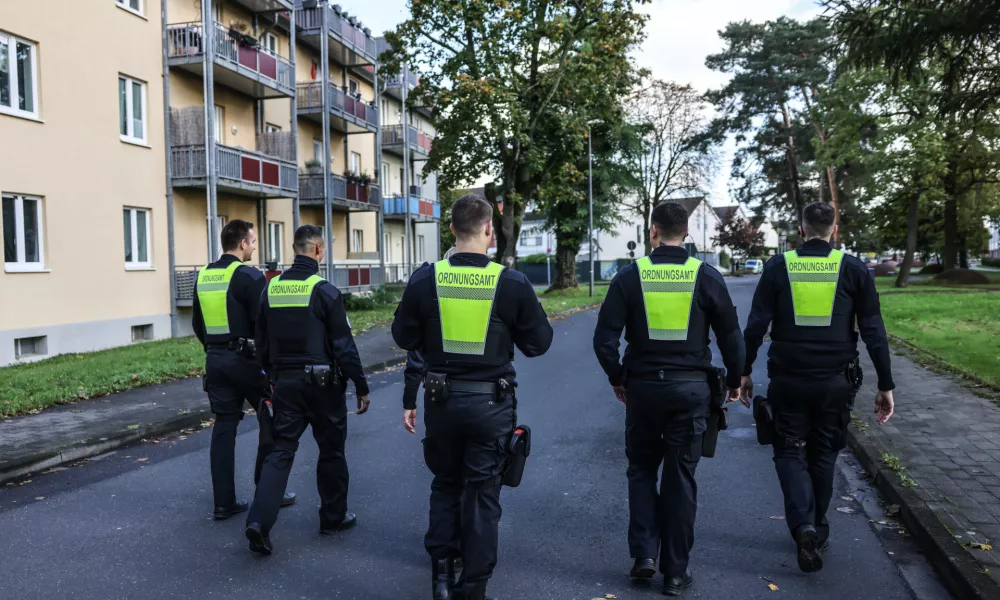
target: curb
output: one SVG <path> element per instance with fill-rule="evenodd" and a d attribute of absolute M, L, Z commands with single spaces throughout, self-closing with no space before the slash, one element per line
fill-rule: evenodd
<path fill-rule="evenodd" d="M 92 457 L 135 444 L 143 439 L 173 433 L 180 430 L 198 426 L 213 416 L 206 404 L 205 409 L 188 412 L 157 423 L 143 424 L 138 428 L 111 433 L 97 441 L 86 440 L 80 443 L 66 447 L 50 449 L 25 458 L 15 464 L 5 464 L 0 471 L 0 483 L 33 473 Z M 406 359 L 405 355 L 363 367 L 367 373 L 383 370 L 405 363 Z"/>
<path fill-rule="evenodd" d="M 983 600 L 1000 600 L 1000 588 L 989 576 L 982 572 L 978 562 L 953 536 L 937 516 L 912 489 L 904 485 L 898 474 L 880 465 L 881 455 L 877 444 L 864 432 L 851 423 L 848 429 L 848 444 L 873 479 L 873 483 L 889 502 L 900 507 L 900 519 L 940 576 L 946 588 L 957 598 Z"/>

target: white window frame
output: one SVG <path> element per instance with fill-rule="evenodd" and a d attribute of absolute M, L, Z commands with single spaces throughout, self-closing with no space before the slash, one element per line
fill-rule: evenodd
<path fill-rule="evenodd" d="M 282 128 L 280 126 L 270 123 L 265 123 L 264 132 L 268 133 L 282 132 Z"/>
<path fill-rule="evenodd" d="M 33 42 L 20 38 L 0 30 L 0 39 L 7 43 L 10 99 L 10 106 L 0 105 L 0 114 L 6 114 L 22 118 L 39 119 L 38 70 L 38 56 L 37 45 Z M 18 43 L 27 45 L 31 48 L 30 57 L 31 61 L 32 105 L 31 110 L 23 110 L 17 107 L 19 94 L 16 49 Z"/>
<path fill-rule="evenodd" d="M 323 149 L 322 140 L 313 139 L 313 159 L 321 163 L 323 162 Z"/>
<path fill-rule="evenodd" d="M 268 223 L 266 244 L 267 246 L 265 263 L 275 262 L 280 265 L 283 264 L 283 223 L 279 222 L 269 221 Z"/>
<path fill-rule="evenodd" d="M 351 150 L 351 172 L 355 175 L 359 175 L 361 171 L 361 157 L 360 153 L 355 152 Z"/>
<path fill-rule="evenodd" d="M 119 81 L 125 80 L 126 86 L 126 123 L 127 134 L 120 134 L 121 141 L 128 143 L 142 145 L 147 145 L 148 116 L 147 101 L 147 83 L 123 74 L 119 74 Z M 139 84 L 141 92 L 142 124 L 143 130 L 140 135 L 135 135 L 134 126 L 134 114 L 133 112 L 134 100 L 133 84 Z"/>
<path fill-rule="evenodd" d="M 381 185 L 383 190 L 389 190 L 390 174 L 389 162 L 383 162 L 382 165 L 381 181 L 379 182 Z"/>
<path fill-rule="evenodd" d="M 15 219 L 15 230 L 18 234 L 15 253 L 17 260 L 13 262 L 5 262 L 5 272 L 45 272 L 44 263 L 44 228 L 42 198 L 34 196 L 11 194 L 2 194 L 1 199 L 14 199 Z M 37 210 L 36 219 L 38 226 L 37 238 L 38 246 L 38 262 L 26 262 L 25 257 L 24 200 L 36 201 Z"/>
<path fill-rule="evenodd" d="M 261 39 L 261 48 L 273 56 L 277 57 L 279 52 L 279 41 L 277 37 L 274 33 L 268 32 L 263 35 Z"/>
<path fill-rule="evenodd" d="M 149 270 L 152 268 L 151 251 L 151 225 L 150 223 L 151 213 L 150 209 L 131 207 L 125 206 L 122 210 L 130 212 L 130 217 L 132 248 L 131 248 L 133 260 L 131 261 L 126 260 L 125 263 L 126 270 Z M 145 213 L 146 241 L 146 261 L 139 261 L 139 242 L 138 213 Z"/>
<path fill-rule="evenodd" d="M 215 142 L 218 144 L 225 144 L 225 110 L 223 106 L 215 104 L 214 106 L 213 117 L 213 126 L 215 137 Z"/>
<path fill-rule="evenodd" d="M 425 235 L 416 235 L 416 257 L 415 263 L 424 263 L 425 245 Z"/>
<path fill-rule="evenodd" d="M 385 262 L 392 264 L 392 255 L 391 234 L 387 232 L 384 235 L 384 242 Z"/>
<path fill-rule="evenodd" d="M 143 0 L 134 0 L 138 7 L 139 8 L 133 8 L 131 4 L 133 0 L 114 0 L 117 6 L 129 12 L 139 16 L 144 17 L 144 4 Z"/>
<path fill-rule="evenodd" d="M 364 238 L 362 229 L 352 229 L 352 252 L 363 252 L 364 246 Z"/>
<path fill-rule="evenodd" d="M 349 77 L 348 89 L 349 93 L 358 97 L 360 97 L 360 85 L 359 81 Z"/>

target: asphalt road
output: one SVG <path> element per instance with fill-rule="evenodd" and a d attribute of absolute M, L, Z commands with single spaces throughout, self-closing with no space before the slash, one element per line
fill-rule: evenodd
<path fill-rule="evenodd" d="M 250 554 L 242 534 L 243 518 L 212 522 L 207 430 L 136 446 L 84 464 L 33 477 L 29 483 L 0 489 L 0 600 L 159 598 L 238 599 L 246 598 L 415 600 L 429 598 L 429 562 L 422 545 L 430 477 L 422 461 L 420 438 L 401 429 L 401 371 L 375 374 L 370 414 L 350 417 L 348 455 L 351 466 L 350 508 L 359 514 L 359 527 L 336 537 L 319 537 L 315 480 L 316 444 L 304 436 L 288 488 L 299 493 L 299 504 L 283 511 L 272 536 L 277 551 L 270 558 Z M 542 359 L 519 359 L 519 421 L 531 424 L 536 438 L 522 487 L 505 491 L 499 565 L 489 593 L 503 599 L 659 598 L 659 586 L 631 586 L 628 580 L 627 513 L 622 405 L 616 402 L 591 350 L 595 310 L 557 321 L 554 347 Z M 823 572 L 809 576 L 798 571 L 784 520 L 780 493 L 768 449 L 757 446 L 748 409 L 731 408 L 732 427 L 723 434 L 716 459 L 704 459 L 699 467 L 699 512 L 692 566 L 697 581 L 685 597 L 734 600 L 755 598 L 866 599 L 947 598 L 906 533 L 882 516 L 877 497 L 858 476 L 849 453 L 844 454 L 835 497 L 831 514 L 833 544 Z M 238 488 L 249 498 L 256 433 L 249 419 L 238 442 Z M 744 321 L 756 278 L 728 280 Z"/>

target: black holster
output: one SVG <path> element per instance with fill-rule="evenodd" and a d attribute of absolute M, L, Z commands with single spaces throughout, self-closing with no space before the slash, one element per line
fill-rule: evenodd
<path fill-rule="evenodd" d="M 762 445 L 772 445 L 775 435 L 775 430 L 773 409 L 766 397 L 762 396 L 754 396 L 752 403 L 753 414 L 756 425 L 756 431 L 758 443 Z"/>
<path fill-rule="evenodd" d="M 520 425 L 515 428 L 508 446 L 508 454 L 507 467 L 503 476 L 503 485 L 510 487 L 518 487 L 521 481 L 524 470 L 526 459 L 530 454 L 531 446 L 531 432 L 530 427 L 524 425 Z"/>
<path fill-rule="evenodd" d="M 238 338 L 236 341 L 236 346 L 235 350 L 238 355 L 245 358 L 250 359 L 256 358 L 256 353 L 255 340 L 251 338 Z"/>
<path fill-rule="evenodd" d="M 441 404 L 445 402 L 450 395 L 450 384 L 447 374 L 428 372 L 425 377 L 423 385 L 429 401 L 436 404 Z"/>
<path fill-rule="evenodd" d="M 856 358 L 845 367 L 845 375 L 849 383 L 853 387 L 853 392 L 849 400 L 848 409 L 853 410 L 855 398 L 857 393 L 862 388 L 864 377 L 859 358 Z"/>
<path fill-rule="evenodd" d="M 304 372 L 306 376 L 306 380 L 319 387 L 324 388 L 330 387 L 334 383 L 338 381 L 335 369 L 329 365 L 306 365 Z"/>
<path fill-rule="evenodd" d="M 725 405 L 727 396 L 726 375 L 726 369 L 713 367 L 708 371 L 708 381 L 711 393 L 705 431 L 702 438 L 702 456 L 708 458 L 714 457 L 720 431 L 728 428 L 728 411 Z"/>

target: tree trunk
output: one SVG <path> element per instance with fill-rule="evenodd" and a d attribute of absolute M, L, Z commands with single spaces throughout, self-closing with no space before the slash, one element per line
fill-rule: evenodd
<path fill-rule="evenodd" d="M 906 250 L 904 259 L 895 283 L 895 287 L 900 288 L 907 287 L 916 250 L 917 241 L 919 204 L 920 194 L 915 192 L 910 198 L 907 228 Z"/>
<path fill-rule="evenodd" d="M 958 235 L 959 255 L 959 265 L 961 269 L 969 269 L 969 260 L 968 262 L 969 255 L 967 243 L 966 234 L 963 232 Z"/>
<path fill-rule="evenodd" d="M 577 272 L 577 263 L 576 259 L 581 244 L 579 238 L 567 239 L 557 233 L 556 264 L 556 275 L 552 283 L 551 289 L 559 289 L 574 288 L 578 287 Z"/>
<path fill-rule="evenodd" d="M 954 269 L 957 265 L 957 256 L 958 252 L 957 243 L 957 201 L 950 191 L 946 190 L 949 195 L 945 203 L 944 246 L 942 261 L 945 270 Z"/>
<path fill-rule="evenodd" d="M 788 135 L 786 143 L 786 160 L 788 164 L 789 174 L 789 193 L 790 199 L 796 208 L 796 220 L 800 220 L 802 215 L 803 208 L 799 184 L 798 169 L 795 154 L 794 138 L 792 134 L 790 116 L 786 106 L 782 104 L 781 109 L 785 131 Z"/>
<path fill-rule="evenodd" d="M 831 199 L 830 203 L 834 210 L 835 217 L 834 224 L 839 226 L 840 220 L 840 208 L 836 185 L 836 171 L 832 165 L 828 165 L 826 168 L 828 185 Z M 839 232 L 834 234 L 833 241 L 834 247 L 837 247 L 840 236 Z"/>
<path fill-rule="evenodd" d="M 643 209 L 643 236 L 645 253 L 644 256 L 650 255 L 652 251 L 650 235 L 650 201 L 647 200 Z"/>

